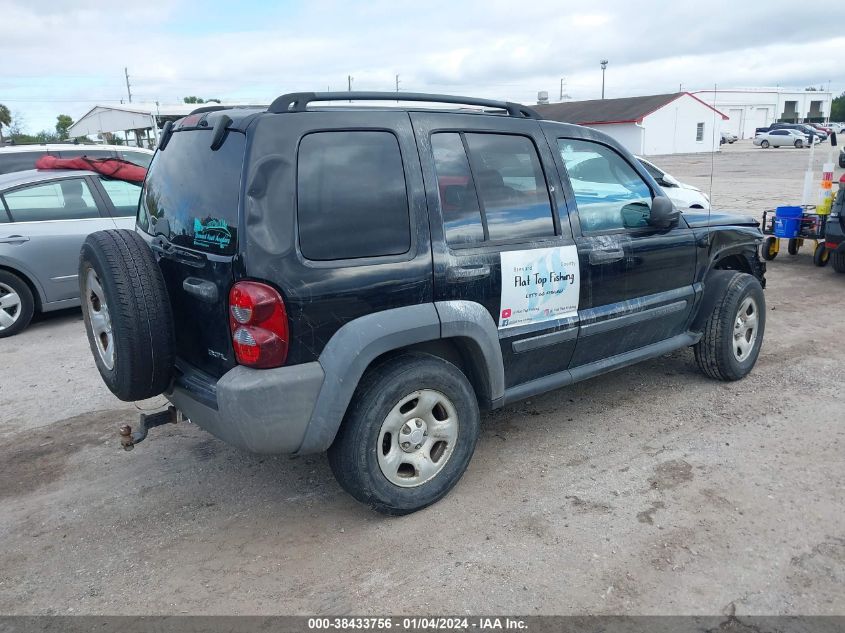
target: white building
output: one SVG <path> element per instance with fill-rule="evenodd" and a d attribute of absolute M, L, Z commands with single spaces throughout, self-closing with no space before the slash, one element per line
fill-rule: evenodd
<path fill-rule="evenodd" d="M 116 105 L 97 105 L 81 117 L 68 129 L 70 138 L 108 134 L 123 134 L 129 145 L 140 145 L 153 148 L 157 142 L 159 131 L 167 120 L 174 121 L 187 115 L 195 109 L 206 106 L 216 106 L 216 103 L 198 104 L 176 104 L 131 103 Z M 241 104 L 222 104 L 233 106 Z"/>
<path fill-rule="evenodd" d="M 640 155 L 711 152 L 719 147 L 719 133 L 722 123 L 727 117 L 697 97 L 686 92 L 613 99 L 566 102 L 533 106 L 545 119 L 578 124 L 592 127 L 611 136 L 632 153 Z"/>
<path fill-rule="evenodd" d="M 694 95 L 728 115 L 728 119 L 721 128 L 732 132 L 740 138 L 753 138 L 757 127 L 764 127 L 776 122 L 812 122 L 823 123 L 829 120 L 833 93 L 824 91 L 791 90 L 783 88 L 761 88 L 757 89 L 723 89 L 695 91 Z"/>

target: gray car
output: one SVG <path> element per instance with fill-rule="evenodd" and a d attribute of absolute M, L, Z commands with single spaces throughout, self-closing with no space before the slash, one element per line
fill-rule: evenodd
<path fill-rule="evenodd" d="M 49 171 L 29 170 L 0 175 L 0 337 L 11 336 L 26 328 L 35 312 L 45 312 L 80 305 L 77 277 L 79 254 L 83 241 L 88 234 L 102 229 L 133 228 L 141 189 L 139 184 L 110 179 L 91 171 L 61 170 Z"/>

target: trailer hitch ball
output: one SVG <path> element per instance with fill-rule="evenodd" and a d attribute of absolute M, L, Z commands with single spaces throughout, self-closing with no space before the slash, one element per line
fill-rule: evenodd
<path fill-rule="evenodd" d="M 171 405 L 166 410 L 151 414 L 142 413 L 139 417 L 139 421 L 138 430 L 133 431 L 131 426 L 124 424 L 119 427 L 120 442 L 123 449 L 128 451 L 133 449 L 135 445 L 145 440 L 150 429 L 165 424 L 176 424 L 180 419 L 184 419 L 181 414 L 175 407 Z"/>

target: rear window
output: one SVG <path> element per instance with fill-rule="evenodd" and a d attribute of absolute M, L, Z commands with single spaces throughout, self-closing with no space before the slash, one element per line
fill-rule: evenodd
<path fill-rule="evenodd" d="M 302 139 L 299 150 L 297 182 L 299 241 L 303 256 L 312 260 L 329 260 L 396 255 L 408 252 L 410 248 L 410 220 L 405 178 L 398 141 L 392 133 L 381 131 L 313 132 Z"/>
<path fill-rule="evenodd" d="M 32 152 L 0 152 L 0 174 L 3 174 L 35 169 L 35 164 L 36 160 L 47 153 L 46 151 L 34 151 Z"/>
<path fill-rule="evenodd" d="M 177 245 L 216 254 L 230 255 L 236 251 L 237 243 L 238 211 L 240 183 L 245 147 L 245 136 L 231 130 L 221 148 L 216 151 L 210 150 L 211 130 L 174 132 L 164 151 L 157 152 L 151 164 L 145 183 L 138 212 L 138 226 L 151 235 L 163 234 Z"/>

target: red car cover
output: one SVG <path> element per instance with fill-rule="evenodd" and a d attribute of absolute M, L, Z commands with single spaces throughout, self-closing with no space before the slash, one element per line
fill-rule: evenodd
<path fill-rule="evenodd" d="M 114 158 L 94 159 L 83 157 L 64 159 L 46 155 L 39 158 L 35 163 L 35 168 L 43 170 L 65 169 L 82 170 L 90 170 L 111 178 L 123 180 L 131 182 L 142 183 L 147 173 L 147 169 L 125 160 Z"/>

